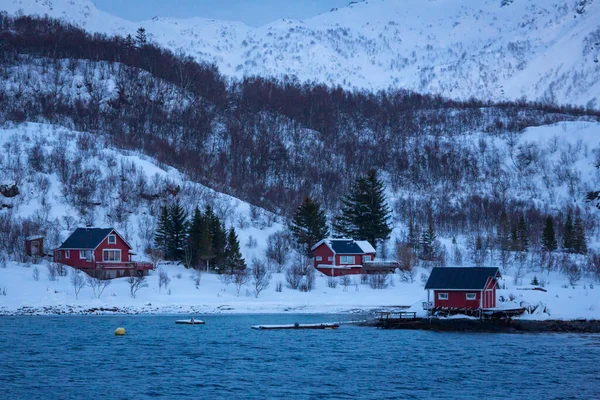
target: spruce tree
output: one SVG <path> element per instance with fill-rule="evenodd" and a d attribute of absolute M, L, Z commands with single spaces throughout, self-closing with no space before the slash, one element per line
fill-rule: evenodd
<path fill-rule="evenodd" d="M 156 248 L 162 252 L 166 259 L 169 251 L 169 244 L 170 240 L 169 233 L 171 229 L 170 217 L 168 207 L 165 205 L 161 207 L 160 215 L 157 228 L 155 235 L 155 244 Z"/>
<path fill-rule="evenodd" d="M 573 228 L 573 251 L 578 254 L 587 254 L 587 242 L 585 234 L 585 228 L 582 219 L 578 216 L 575 221 Z"/>
<path fill-rule="evenodd" d="M 192 219 L 189 225 L 187 245 L 188 249 L 187 251 L 191 254 L 191 265 L 196 266 L 198 265 L 199 255 L 199 250 L 204 224 L 203 216 L 197 206 L 193 214 Z"/>
<path fill-rule="evenodd" d="M 557 243 L 555 235 L 555 232 L 553 224 L 553 217 L 549 215 L 546 219 L 545 226 L 543 230 L 542 237 L 542 248 L 544 251 L 551 252 L 557 249 Z"/>
<path fill-rule="evenodd" d="M 505 210 L 503 208 L 500 218 L 499 224 L 497 230 L 498 246 L 500 250 L 505 251 L 510 250 L 511 231 L 509 222 L 508 217 Z"/>
<path fill-rule="evenodd" d="M 573 241 L 574 237 L 574 228 L 571 216 L 570 214 L 567 214 L 567 218 L 565 223 L 563 237 L 563 249 L 568 252 L 574 252 L 574 245 Z"/>
<path fill-rule="evenodd" d="M 391 217 L 391 213 L 385 197 L 385 188 L 383 183 L 377 176 L 377 170 L 370 170 L 366 177 L 359 177 L 353 184 L 350 189 L 350 193 L 342 200 L 342 210 L 341 214 L 336 222 L 335 231 L 339 234 L 358 240 L 365 240 L 376 246 L 383 241 L 389 239 L 391 232 L 390 221 Z"/>
<path fill-rule="evenodd" d="M 227 245 L 225 251 L 225 260 L 223 265 L 225 273 L 232 275 L 239 271 L 242 271 L 246 269 L 246 264 L 241 254 L 240 249 L 238 238 L 234 228 L 232 227 L 229 231 L 227 238 Z"/>
<path fill-rule="evenodd" d="M 145 28 L 141 27 L 137 29 L 136 36 L 136 44 L 139 46 L 137 47 L 141 47 L 147 43 L 147 37 Z"/>
<path fill-rule="evenodd" d="M 434 258 L 435 254 L 434 242 L 436 241 L 437 237 L 434 230 L 433 221 L 430 215 L 428 227 L 422 232 L 420 241 L 419 245 L 421 252 L 421 258 L 425 260 L 431 260 Z"/>
<path fill-rule="evenodd" d="M 183 208 L 178 201 L 170 207 L 170 228 L 169 235 L 170 239 L 169 248 L 169 259 L 174 260 L 183 260 L 184 253 L 187 237 L 187 216 Z"/>
<path fill-rule="evenodd" d="M 517 230 L 518 246 L 518 251 L 528 251 L 529 247 L 529 242 L 527 224 L 526 226 L 525 218 L 522 213 L 519 218 Z"/>
<path fill-rule="evenodd" d="M 315 244 L 329 235 L 329 230 L 327 226 L 326 216 L 319 203 L 313 200 L 309 197 L 305 197 L 301 205 L 298 207 L 293 216 L 292 221 L 289 227 L 295 240 L 307 255 L 311 255 L 311 249 Z"/>

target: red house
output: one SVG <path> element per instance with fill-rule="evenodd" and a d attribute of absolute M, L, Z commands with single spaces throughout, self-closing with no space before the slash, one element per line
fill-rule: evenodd
<path fill-rule="evenodd" d="M 314 258 L 314 267 L 321 272 L 328 276 L 338 276 L 350 274 L 362 274 L 365 263 L 373 262 L 376 252 L 373 246 L 367 241 L 357 241 L 350 239 L 323 239 L 311 248 Z"/>
<path fill-rule="evenodd" d="M 135 273 L 141 276 L 148 274 L 148 270 L 152 269 L 152 263 L 132 262 L 132 248 L 124 238 L 115 230 L 111 228 L 77 228 L 60 247 L 54 250 L 54 261 L 82 270 L 90 275 L 108 279 L 126 276 Z"/>
<path fill-rule="evenodd" d="M 441 310 L 452 311 L 478 310 L 491 309 L 496 307 L 496 295 L 497 279 L 501 277 L 498 268 L 484 268 L 438 267 L 433 269 L 424 288 L 428 291 L 428 303 L 425 308 L 435 311 Z M 433 292 L 433 300 L 431 297 L 431 292 Z"/>

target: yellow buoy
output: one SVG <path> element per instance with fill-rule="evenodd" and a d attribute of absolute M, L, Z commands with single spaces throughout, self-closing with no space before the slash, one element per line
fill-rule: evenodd
<path fill-rule="evenodd" d="M 121 328 L 117 328 L 114 333 L 116 334 L 114 335 L 120 336 L 124 335 L 126 331 L 125 330 L 124 328 L 120 327 Z"/>

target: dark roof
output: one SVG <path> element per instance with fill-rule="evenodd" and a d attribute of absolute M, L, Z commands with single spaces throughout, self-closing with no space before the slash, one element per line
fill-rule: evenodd
<path fill-rule="evenodd" d="M 459 289 L 471 290 L 475 289 L 480 290 L 484 288 L 488 278 L 496 276 L 499 272 L 498 268 L 486 268 L 482 267 L 474 268 L 437 267 L 432 270 L 424 289 L 452 289 L 461 290 Z"/>
<path fill-rule="evenodd" d="M 111 228 L 77 228 L 59 248 L 66 249 L 94 249 L 115 229 Z"/>
<path fill-rule="evenodd" d="M 329 244 L 335 253 L 342 254 L 364 254 L 364 252 L 360 246 L 353 240 L 338 240 L 332 239 L 334 240 L 328 240 Z"/>

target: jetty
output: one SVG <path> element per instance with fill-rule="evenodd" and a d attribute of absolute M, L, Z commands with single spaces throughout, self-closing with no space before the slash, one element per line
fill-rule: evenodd
<path fill-rule="evenodd" d="M 259 325 L 251 326 L 251 329 L 258 330 L 285 330 L 308 329 L 336 329 L 340 327 L 339 323 L 330 323 L 308 324 L 304 324 L 294 323 L 296 324 L 274 325 Z"/>

